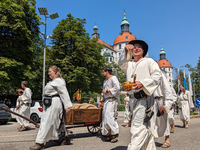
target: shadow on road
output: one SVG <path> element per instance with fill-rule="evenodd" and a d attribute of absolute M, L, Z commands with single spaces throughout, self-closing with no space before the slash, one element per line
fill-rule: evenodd
<path fill-rule="evenodd" d="M 156 147 L 160 147 L 164 144 L 162 143 L 155 142 Z"/>
<path fill-rule="evenodd" d="M 175 127 L 182 128 L 183 128 L 183 127 L 179 125 L 175 125 Z"/>
<path fill-rule="evenodd" d="M 80 138 L 91 137 L 95 136 L 99 138 L 101 138 L 101 137 L 100 133 L 95 134 L 87 133 L 78 133 L 80 134 L 75 134 L 69 135 L 69 138 L 73 139 Z"/>
<path fill-rule="evenodd" d="M 109 150 L 127 150 L 127 146 L 118 146 L 116 147 Z"/>

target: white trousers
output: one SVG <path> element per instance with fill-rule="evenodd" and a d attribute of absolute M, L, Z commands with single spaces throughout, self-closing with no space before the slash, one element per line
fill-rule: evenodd
<path fill-rule="evenodd" d="M 174 124 L 174 119 L 175 121 L 174 116 L 174 107 L 173 107 L 168 114 L 169 122 L 169 124 L 172 124 L 170 125 Z"/>
<path fill-rule="evenodd" d="M 146 100 L 142 100 L 138 101 L 136 106 L 133 110 L 134 105 L 137 100 L 135 99 L 131 99 L 129 100 L 130 104 L 130 107 L 132 111 L 132 115 L 131 130 L 130 129 L 131 135 L 131 143 L 129 143 L 128 148 L 127 150 L 156 150 L 155 141 L 154 143 L 154 138 L 150 132 L 147 128 L 147 123 L 144 123 L 145 113 L 146 107 L 147 109 Z"/>
<path fill-rule="evenodd" d="M 30 118 L 30 106 L 28 106 L 24 104 L 20 107 L 19 112 L 19 114 L 27 118 Z M 17 119 L 18 123 L 21 123 L 19 124 L 26 127 L 30 125 L 29 123 L 30 122 L 20 117 L 15 118 Z"/>
<path fill-rule="evenodd" d="M 114 114 L 114 110 L 117 114 L 117 102 L 113 101 L 113 102 L 106 101 L 103 106 L 102 127 L 102 135 L 107 135 L 109 134 L 109 130 L 111 130 L 111 135 L 114 135 L 119 133 L 119 127 L 117 122 L 115 118 L 117 116 Z"/>
<path fill-rule="evenodd" d="M 131 119 L 131 113 L 129 109 L 130 107 L 129 102 L 125 102 L 125 109 L 124 116 L 125 118 L 124 123 L 129 123 L 129 122 Z"/>
<path fill-rule="evenodd" d="M 179 109 L 180 120 L 190 121 L 190 110 L 189 106 L 188 101 L 181 101 L 182 105 L 182 107 L 183 108 Z"/>
<path fill-rule="evenodd" d="M 44 105 L 43 107 L 43 111 L 41 119 L 40 126 L 36 139 L 36 143 L 42 144 L 49 140 L 58 140 L 58 136 L 61 132 L 65 132 L 65 137 L 67 134 L 65 126 L 65 122 L 63 125 L 62 123 L 61 130 L 63 131 L 59 131 L 59 129 L 63 112 L 62 104 L 59 97 L 55 97 L 52 99 L 52 103 L 51 106 L 47 108 Z"/>

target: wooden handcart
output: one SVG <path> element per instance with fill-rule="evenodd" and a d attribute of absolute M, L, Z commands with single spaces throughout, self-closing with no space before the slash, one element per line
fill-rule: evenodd
<path fill-rule="evenodd" d="M 65 121 L 66 129 L 81 127 L 87 127 L 88 131 L 93 134 L 97 134 L 99 131 L 101 134 L 101 130 L 102 114 L 102 109 L 100 108 L 98 109 L 71 109 L 67 114 L 66 112 L 66 117 Z"/>

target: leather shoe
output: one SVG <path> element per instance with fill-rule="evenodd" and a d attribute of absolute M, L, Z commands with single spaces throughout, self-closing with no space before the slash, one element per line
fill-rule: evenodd
<path fill-rule="evenodd" d="M 40 144 L 36 143 L 34 146 L 30 147 L 30 150 L 39 150 L 44 149 L 44 144 Z"/>

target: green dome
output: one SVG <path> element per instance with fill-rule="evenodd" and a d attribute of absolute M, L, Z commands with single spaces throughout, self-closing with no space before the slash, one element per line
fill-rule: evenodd
<path fill-rule="evenodd" d="M 165 54 L 165 52 L 163 48 L 162 47 L 160 54 Z"/>
<path fill-rule="evenodd" d="M 104 54 L 105 57 L 113 57 L 112 53 L 109 51 L 105 51 Z"/>
<path fill-rule="evenodd" d="M 99 28 L 95 25 L 93 29 L 97 29 Z"/>
<path fill-rule="evenodd" d="M 122 21 L 121 25 L 128 24 L 130 23 L 128 22 L 126 16 L 125 18 L 125 14 L 124 17 Z"/>

